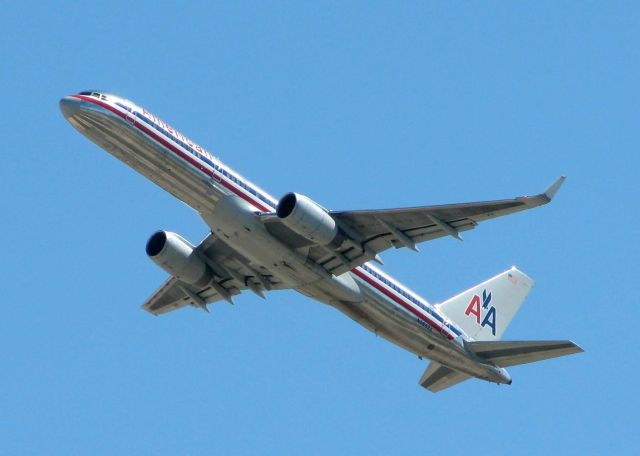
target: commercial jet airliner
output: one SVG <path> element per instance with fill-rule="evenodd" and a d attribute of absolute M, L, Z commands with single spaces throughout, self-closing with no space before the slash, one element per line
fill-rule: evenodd
<path fill-rule="evenodd" d="M 98 91 L 85 91 L 62 98 L 60 105 L 64 117 L 83 135 L 197 211 L 210 228 L 209 234 L 196 247 L 174 232 L 159 231 L 151 235 L 146 246 L 147 255 L 170 276 L 142 306 L 147 311 L 157 316 L 189 305 L 208 311 L 208 305 L 223 300 L 230 302 L 245 289 L 263 298 L 268 291 L 290 289 L 335 308 L 376 334 L 417 355 L 432 360 L 419 381 L 420 385 L 434 393 L 473 377 L 499 384 L 512 384 L 506 367 L 582 352 L 581 348 L 569 340 L 533 341 L 501 341 L 503 333 L 533 286 L 533 280 L 514 267 L 434 306 L 371 263 L 383 264 L 378 254 L 392 247 L 417 250 L 417 243 L 447 236 L 460 239 L 460 233 L 474 228 L 480 222 L 549 203 L 565 180 L 562 176 L 542 194 L 495 201 L 390 209 L 343 211 L 330 211 L 307 196 L 293 192 L 276 199 L 223 163 L 208 151 L 147 110 L 124 98 Z"/>

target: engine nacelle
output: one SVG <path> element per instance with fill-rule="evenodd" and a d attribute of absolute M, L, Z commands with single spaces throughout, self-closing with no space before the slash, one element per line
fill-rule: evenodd
<path fill-rule="evenodd" d="M 206 285 L 212 276 L 212 272 L 205 262 L 197 255 L 193 246 L 187 241 L 176 233 L 164 231 L 158 231 L 151 236 L 146 245 L 146 253 L 155 263 L 171 275 L 186 283 L 203 286 Z"/>
<path fill-rule="evenodd" d="M 282 197 L 278 203 L 276 211 L 277 215 L 287 227 L 303 237 L 321 245 L 326 245 L 331 243 L 337 236 L 339 231 L 336 222 L 325 209 L 306 196 L 295 193 L 287 193 Z"/>

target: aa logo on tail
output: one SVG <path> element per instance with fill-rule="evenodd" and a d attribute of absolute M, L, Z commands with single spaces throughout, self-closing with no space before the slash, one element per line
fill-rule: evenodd
<path fill-rule="evenodd" d="M 485 289 L 482 294 L 482 304 L 478 295 L 474 295 L 465 312 L 466 316 L 474 315 L 478 324 L 481 324 L 482 327 L 486 326 L 490 327 L 494 336 L 496 332 L 496 312 L 495 307 L 489 305 L 492 297 L 490 291 L 487 295 L 487 290 Z M 484 318 L 481 317 L 484 312 Z"/>

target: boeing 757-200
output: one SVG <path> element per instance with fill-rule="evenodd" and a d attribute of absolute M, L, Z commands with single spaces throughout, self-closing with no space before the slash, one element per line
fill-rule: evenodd
<path fill-rule="evenodd" d="M 381 262 L 379 254 L 390 247 L 417 250 L 417 243 L 447 236 L 460 239 L 460 233 L 474 228 L 481 221 L 536 207 L 550 202 L 564 181 L 562 176 L 541 194 L 495 201 L 390 209 L 343 211 L 328 210 L 307 196 L 289 192 L 278 200 L 221 162 L 208 151 L 145 109 L 124 98 L 102 92 L 87 91 L 64 97 L 60 102 L 62 113 L 72 126 L 96 144 L 196 210 L 211 229 L 209 233 L 196 247 L 174 232 L 158 231 L 147 242 L 146 251 L 150 258 L 171 275 L 142 306 L 147 311 L 157 316 L 189 305 L 208 311 L 208 305 L 221 300 L 231 301 L 246 289 L 263 298 L 268 291 L 292 289 L 337 309 L 374 333 L 431 362 L 418 382 L 427 389 L 436 392 L 473 377 L 499 384 L 512 384 L 506 367 L 581 352 L 581 348 L 569 340 L 533 341 L 501 341 L 502 335 L 533 286 L 533 280 L 514 267 L 437 305 L 432 305 L 372 264 Z"/>

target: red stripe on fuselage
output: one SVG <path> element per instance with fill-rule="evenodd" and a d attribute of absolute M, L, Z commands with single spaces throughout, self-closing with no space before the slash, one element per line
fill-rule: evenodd
<path fill-rule="evenodd" d="M 94 98 L 88 96 L 78 95 L 73 95 L 73 97 L 96 104 L 106 109 L 124 119 L 131 124 L 132 119 L 134 121 L 132 125 L 136 127 L 190 164 L 198 169 L 209 177 L 213 177 L 215 172 L 208 169 L 202 164 L 195 160 L 192 156 L 181 151 L 164 138 L 145 126 L 140 124 L 132 115 L 131 119 L 126 115 L 108 104 Z M 273 208 L 268 208 L 247 195 L 239 189 L 229 183 L 221 176 L 216 181 L 221 183 L 225 187 L 252 205 L 264 212 L 271 212 Z"/>
<path fill-rule="evenodd" d="M 403 301 L 402 299 L 368 276 L 368 275 L 358 268 L 354 268 L 352 272 L 373 287 L 378 290 L 398 304 L 428 324 L 449 339 L 453 339 L 453 336 L 445 332 L 444 328 L 431 320 L 412 306 Z"/>
<path fill-rule="evenodd" d="M 146 134 L 208 176 L 213 177 L 215 173 L 209 170 L 190 155 L 183 152 L 174 146 L 161 136 L 152 130 L 141 124 L 134 117 L 130 119 L 127 115 L 121 112 L 110 105 L 94 98 L 81 95 L 73 95 L 73 97 L 98 105 L 122 118 L 131 124 L 131 120 L 133 120 L 133 125 Z M 371 278 L 359 268 L 355 268 L 350 271 L 382 293 L 445 336 L 449 339 L 453 339 L 453 336 L 445 332 L 446 330 L 400 298 Z M 255 200 L 224 180 L 221 176 L 217 181 L 237 195 L 246 201 L 264 212 L 271 212 L 273 208 L 268 208 Z"/>

